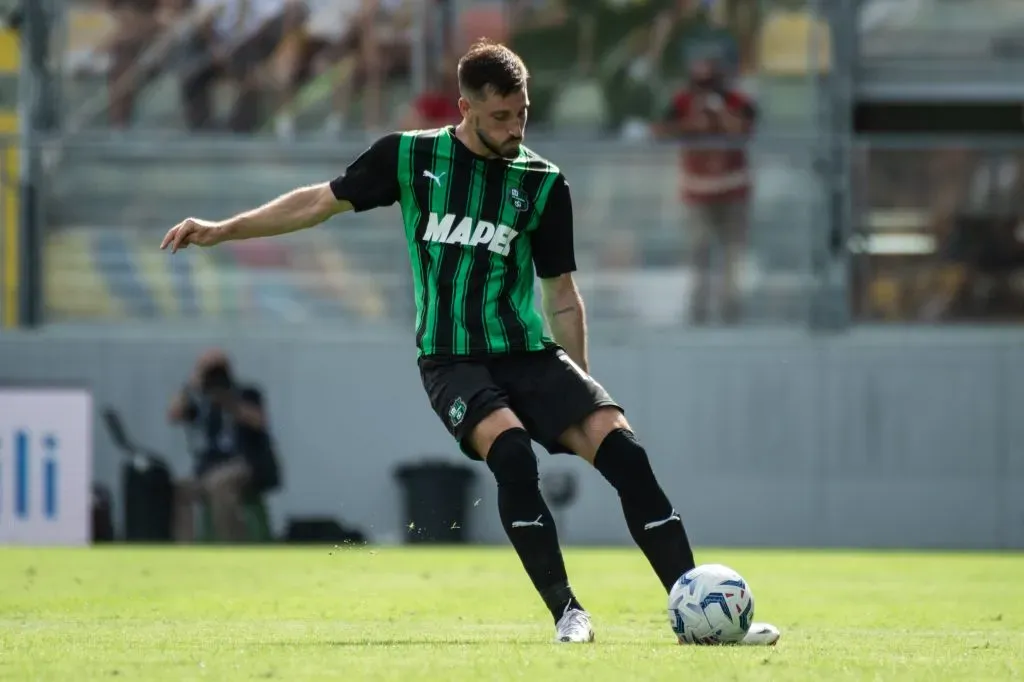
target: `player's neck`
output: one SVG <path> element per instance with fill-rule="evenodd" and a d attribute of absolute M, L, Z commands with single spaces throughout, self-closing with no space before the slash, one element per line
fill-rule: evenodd
<path fill-rule="evenodd" d="M 489 159 L 497 159 L 502 158 L 495 154 L 481 142 L 477 135 L 467 127 L 464 121 L 455 126 L 455 134 L 457 139 L 468 149 L 475 155 Z"/>

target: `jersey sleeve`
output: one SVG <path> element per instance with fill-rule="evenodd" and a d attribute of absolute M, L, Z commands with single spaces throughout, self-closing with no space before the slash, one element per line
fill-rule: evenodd
<path fill-rule="evenodd" d="M 531 234 L 531 243 L 533 259 L 537 274 L 540 278 L 552 278 L 576 270 L 573 230 L 573 208 L 568 183 L 563 175 L 559 174 L 551 190 L 537 228 Z"/>
<path fill-rule="evenodd" d="M 366 211 L 374 208 L 388 206 L 398 201 L 400 197 L 398 178 L 398 158 L 401 133 L 393 133 L 380 138 L 348 165 L 344 173 L 330 182 L 331 191 L 339 201 L 344 200 L 350 202 L 356 212 Z"/>

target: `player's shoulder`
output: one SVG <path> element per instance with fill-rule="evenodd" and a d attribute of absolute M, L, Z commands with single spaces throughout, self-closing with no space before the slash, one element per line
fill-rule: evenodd
<path fill-rule="evenodd" d="M 526 171 L 560 175 L 562 172 L 558 165 L 529 148 L 521 144 L 519 157 L 514 161 L 512 165 Z"/>
<path fill-rule="evenodd" d="M 373 147 L 380 151 L 399 158 L 409 154 L 433 153 L 435 140 L 450 133 L 445 127 L 430 129 L 415 129 L 401 130 L 389 133 L 379 138 L 374 142 Z"/>
<path fill-rule="evenodd" d="M 424 138 L 435 138 L 449 133 L 447 127 L 438 127 L 440 128 L 422 129 L 413 129 L 398 131 L 392 134 L 399 139 L 406 139 L 408 140 Z"/>
<path fill-rule="evenodd" d="M 399 149 L 404 144 L 408 144 L 418 139 L 436 137 L 446 133 L 444 128 L 437 129 L 415 130 L 400 130 L 387 133 L 375 139 L 371 145 L 371 149 L 383 151 L 384 150 L 390 151 Z"/>

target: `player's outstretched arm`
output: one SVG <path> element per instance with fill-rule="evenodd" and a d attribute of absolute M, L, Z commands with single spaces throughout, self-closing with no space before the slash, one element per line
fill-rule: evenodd
<path fill-rule="evenodd" d="M 281 196 L 264 205 L 222 221 L 211 221 L 194 218 L 188 218 L 169 230 L 161 243 L 161 249 L 171 248 L 172 253 L 192 245 L 208 247 L 227 241 L 280 235 L 316 226 L 337 214 L 354 208 L 349 201 L 337 199 L 328 182 L 299 188 Z"/>
<path fill-rule="evenodd" d="M 390 205 L 398 201 L 400 193 L 397 178 L 397 170 L 401 133 L 392 133 L 380 138 L 348 166 L 343 174 L 328 182 L 296 189 L 260 207 L 219 222 L 190 218 L 170 229 L 162 241 L 161 249 L 171 248 L 173 252 L 193 244 L 200 246 L 212 246 L 225 241 L 280 235 L 312 227 L 324 222 L 336 214 L 351 210 L 358 212 Z"/>

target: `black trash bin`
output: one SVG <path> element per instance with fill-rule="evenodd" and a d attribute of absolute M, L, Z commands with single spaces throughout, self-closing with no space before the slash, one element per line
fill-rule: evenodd
<path fill-rule="evenodd" d="M 154 456 L 137 455 L 122 466 L 122 485 L 124 505 L 125 542 L 153 543 L 171 542 L 173 538 L 172 526 L 174 489 L 172 475 L 166 462 Z"/>
<path fill-rule="evenodd" d="M 465 542 L 469 490 L 475 476 L 473 471 L 468 467 L 445 461 L 423 461 L 400 465 L 394 473 L 403 490 L 404 509 L 403 513 L 405 542 L 410 543 L 456 544 Z"/>

